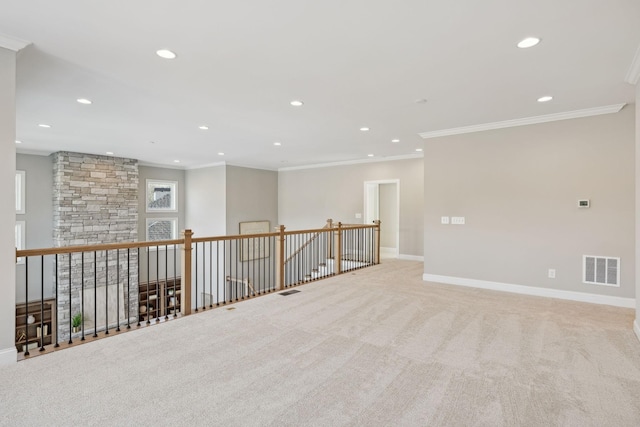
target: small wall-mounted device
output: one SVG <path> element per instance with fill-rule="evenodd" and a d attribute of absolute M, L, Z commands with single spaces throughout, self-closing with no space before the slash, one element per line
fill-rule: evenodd
<path fill-rule="evenodd" d="M 578 207 L 581 208 L 589 208 L 590 206 L 590 200 L 588 199 L 582 199 L 578 201 Z"/>

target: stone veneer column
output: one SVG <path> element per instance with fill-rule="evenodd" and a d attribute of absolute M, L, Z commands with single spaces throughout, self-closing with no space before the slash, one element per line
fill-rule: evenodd
<path fill-rule="evenodd" d="M 53 201 L 54 221 L 54 246 L 86 245 L 137 241 L 138 217 L 138 160 L 65 152 L 54 153 L 54 197 Z M 93 308 L 87 311 L 87 304 L 92 304 L 93 299 L 86 296 L 96 294 L 103 299 L 98 304 L 104 318 L 104 300 L 105 284 L 109 283 L 109 324 L 115 324 L 116 269 L 119 262 L 120 274 L 119 283 L 121 292 L 126 292 L 121 298 L 120 319 L 126 319 L 127 309 L 133 321 L 137 313 L 138 300 L 137 281 L 138 261 L 137 252 L 132 250 L 128 264 L 126 250 L 121 250 L 119 261 L 116 251 L 110 251 L 107 263 L 104 253 L 84 253 L 85 320 L 91 322 L 85 325 L 85 334 L 87 329 L 93 330 L 95 322 L 98 330 L 106 328 L 100 317 L 93 319 Z M 60 256 L 58 262 L 58 325 L 61 342 L 69 338 L 69 317 L 81 312 L 82 258 L 79 253 L 71 257 L 71 271 L 69 271 L 69 255 Z M 130 307 L 127 307 L 127 272 L 130 280 Z M 108 264 L 109 278 L 105 277 Z M 95 273 L 99 279 L 94 283 Z"/>

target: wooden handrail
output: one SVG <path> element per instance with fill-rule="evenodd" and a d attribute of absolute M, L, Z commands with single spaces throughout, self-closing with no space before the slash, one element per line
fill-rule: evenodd
<path fill-rule="evenodd" d="M 23 257 L 27 263 L 30 257 L 43 257 L 55 255 L 55 292 L 58 299 L 58 278 L 64 277 L 65 295 L 80 292 L 80 310 L 84 317 L 86 300 L 84 290 L 93 288 L 93 338 L 97 337 L 98 328 L 103 328 L 105 336 L 114 330 L 112 316 L 105 315 L 103 325 L 97 324 L 97 289 L 104 287 L 105 313 L 109 313 L 109 297 L 115 284 L 116 302 L 122 302 L 126 291 L 128 305 L 124 310 L 126 319 L 117 316 L 116 332 L 120 332 L 120 324 L 126 320 L 127 330 L 135 323 L 140 327 L 143 313 L 149 313 L 151 296 L 146 301 L 146 306 L 136 308 L 140 293 L 139 282 L 144 276 L 140 268 L 140 258 L 130 266 L 128 252 L 123 266 L 119 254 L 114 267 L 115 273 L 111 270 L 115 256 L 114 251 L 135 249 L 142 259 L 147 252 L 138 248 L 168 248 L 173 245 L 173 268 L 169 265 L 168 251 L 164 255 L 164 276 L 160 275 L 161 258 L 156 253 L 155 278 L 156 285 L 162 277 L 166 280 L 170 274 L 180 275 L 180 287 L 176 292 L 180 294 L 179 311 L 182 315 L 188 315 L 196 311 L 199 304 L 208 295 L 217 306 L 231 302 L 232 298 L 225 293 L 227 284 L 222 285 L 222 300 L 218 294 L 219 284 L 215 278 L 216 293 L 211 291 L 213 277 L 220 277 L 218 265 L 219 254 L 215 255 L 216 276 L 211 272 L 213 267 L 212 250 L 209 246 L 209 292 L 199 288 L 199 277 L 205 280 L 208 273 L 200 267 L 199 260 L 206 266 L 206 247 L 200 256 L 197 243 L 228 241 L 235 241 L 235 256 L 232 251 L 226 259 L 227 243 L 223 245 L 222 269 L 227 273 L 226 281 L 234 280 L 246 283 L 252 292 L 247 292 L 247 298 L 276 290 L 280 290 L 309 281 L 380 263 L 380 221 L 375 221 L 373 225 L 354 224 L 346 225 L 328 220 L 324 227 L 315 229 L 287 231 L 283 225 L 277 226 L 274 232 L 252 234 L 193 238 L 193 230 L 185 229 L 180 239 L 67 246 L 54 248 L 15 250 L 16 262 Z M 58 347 L 58 334 L 62 331 L 72 346 L 72 338 L 77 338 L 77 332 L 73 332 L 72 321 L 72 312 L 78 309 L 76 300 L 74 309 L 72 304 L 64 308 L 70 312 L 65 319 L 68 330 L 55 325 L 55 347 Z M 355 233 L 343 233 L 353 229 L 366 229 L 367 233 L 358 233 L 355 239 L 368 242 L 365 246 L 356 246 L 356 251 L 360 256 L 343 262 L 343 251 L 348 251 L 349 241 L 354 239 Z M 295 256 L 305 252 L 312 243 L 317 241 L 321 234 L 327 234 L 326 248 L 322 245 L 312 249 L 313 262 L 310 257 L 297 266 L 290 262 Z M 247 240 L 269 238 L 268 246 L 253 246 L 254 256 L 256 249 L 265 256 L 247 258 L 239 256 L 248 250 Z M 175 306 L 171 313 L 165 304 L 166 296 L 162 290 L 160 301 L 154 302 L 157 324 L 164 309 L 165 320 L 169 319 L 168 314 L 178 315 Z M 91 269 L 93 279 L 85 280 L 84 254 L 92 251 L 97 255 L 88 261 L 96 263 Z M 285 254 L 289 249 L 287 245 L 298 243 L 303 239 L 287 239 L 286 236 L 301 235 L 305 241 L 286 259 Z M 149 262 L 153 257 L 146 257 L 146 281 L 153 280 L 153 271 L 149 269 Z M 225 259 L 234 260 L 236 275 L 228 274 L 232 268 L 226 270 Z M 24 285 L 27 298 L 30 281 L 28 275 L 29 269 L 25 269 Z M 334 260 L 323 264 L 317 264 L 316 256 Z M 41 290 L 46 282 L 44 269 L 41 278 Z M 58 254 L 71 254 L 62 260 L 58 259 Z M 120 305 L 116 305 L 116 312 L 121 313 Z M 98 268 L 98 263 L 104 264 L 104 269 Z M 146 324 L 152 324 L 148 314 Z M 248 275 L 251 265 L 254 273 Z M 254 276 L 257 264 L 258 276 Z M 83 257 L 70 256 L 77 253 Z M 81 333 L 84 340 L 84 326 Z M 176 264 L 179 256 L 181 264 Z M 292 271 L 286 270 L 292 265 Z M 375 246 L 367 244 L 371 241 Z"/>
<path fill-rule="evenodd" d="M 281 234 L 276 232 L 272 232 L 270 233 L 244 234 L 238 235 L 229 235 L 223 236 L 205 237 L 193 238 L 190 240 L 194 243 L 211 242 L 215 241 L 234 240 L 248 239 L 252 238 L 271 237 L 276 237 Z"/>
<path fill-rule="evenodd" d="M 53 255 L 58 254 L 63 254 L 81 252 L 89 252 L 111 250 L 136 248 L 175 245 L 181 245 L 185 242 L 183 239 L 176 239 L 172 240 L 155 241 L 133 242 L 113 243 L 105 244 L 83 245 L 68 246 L 53 248 L 30 249 L 20 250 L 16 250 L 16 258 L 28 256 Z"/>
<path fill-rule="evenodd" d="M 320 236 L 322 232 L 326 232 L 330 227 L 327 223 L 322 229 L 316 230 L 305 230 L 287 233 L 285 231 L 285 235 L 290 234 L 313 233 L 315 234 L 311 237 L 293 253 L 285 260 L 285 264 L 287 263 L 297 255 Z"/>

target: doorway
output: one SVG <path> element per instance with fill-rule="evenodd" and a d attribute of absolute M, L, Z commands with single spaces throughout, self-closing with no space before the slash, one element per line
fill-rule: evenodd
<path fill-rule="evenodd" d="M 399 255 L 399 205 L 400 198 L 399 191 L 399 179 L 394 179 L 390 180 L 364 181 L 364 216 L 365 224 L 370 224 L 377 219 L 381 220 L 380 243 L 381 257 L 392 258 L 397 258 Z"/>

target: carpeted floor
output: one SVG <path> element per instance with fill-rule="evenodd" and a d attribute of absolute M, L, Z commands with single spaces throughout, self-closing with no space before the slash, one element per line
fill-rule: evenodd
<path fill-rule="evenodd" d="M 633 310 L 427 283 L 421 281 L 422 263 L 389 259 L 381 265 L 299 287 L 300 292 L 289 296 L 274 294 L 233 305 L 235 310 L 217 309 L 23 361 L 0 370 L 0 424 L 10 426 L 136 426 L 159 425 L 258 426 L 640 426 L 640 344 L 632 332 Z"/>

